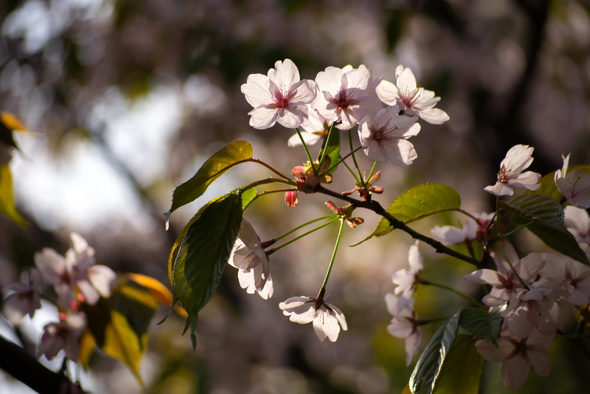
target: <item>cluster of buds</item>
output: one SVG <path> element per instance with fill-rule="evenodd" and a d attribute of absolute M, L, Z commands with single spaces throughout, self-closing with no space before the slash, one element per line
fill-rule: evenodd
<path fill-rule="evenodd" d="M 332 178 L 331 173 L 326 172 L 331 168 L 331 162 L 330 158 L 326 156 L 321 164 L 317 160 L 313 162 L 313 166 L 309 161 L 303 166 L 296 166 L 292 171 L 293 176 L 297 179 L 297 189 L 307 194 L 314 193 L 316 188 L 322 183 L 332 183 Z"/>
<path fill-rule="evenodd" d="M 342 217 L 347 224 L 352 228 L 354 228 L 358 225 L 364 223 L 363 219 L 359 217 L 352 217 L 352 214 L 356 208 L 351 204 L 345 207 L 337 207 L 331 202 L 329 201 L 325 203 L 330 209 Z"/>
<path fill-rule="evenodd" d="M 380 176 L 380 171 L 375 174 L 368 180 L 364 179 L 361 183 L 355 183 L 355 189 L 343 192 L 341 193 L 346 196 L 357 192 L 365 201 L 369 201 L 372 193 L 379 194 L 383 193 L 383 187 L 377 186 L 372 185 L 379 180 Z"/>

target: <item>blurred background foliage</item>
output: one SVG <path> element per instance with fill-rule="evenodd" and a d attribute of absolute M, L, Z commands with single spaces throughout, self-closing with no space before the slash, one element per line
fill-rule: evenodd
<path fill-rule="evenodd" d="M 249 163 L 226 174 L 199 200 L 173 214 L 171 231 L 165 233 L 162 213 L 169 209 L 173 188 L 188 179 L 211 154 L 235 138 L 251 141 L 256 156 L 286 173 L 304 161 L 304 152 L 286 147 L 290 131 L 277 126 L 261 132 L 248 127 L 248 105 L 239 89 L 250 73 L 265 73 L 278 60 L 293 59 L 303 78 L 313 79 L 324 67 L 366 64 L 374 73 L 392 81 L 398 63 L 412 68 L 420 84 L 443 98 L 438 106 L 450 115 L 451 121 L 436 127 L 422 121 L 422 131 L 414 140 L 419 157 L 409 169 L 380 165 L 385 193 L 377 198 L 385 206 L 409 188 L 427 182 L 447 183 L 461 192 L 464 208 L 475 212 L 493 209 L 493 201 L 482 188 L 494 182 L 499 162 L 516 142 L 535 146 L 533 170 L 544 174 L 561 167 L 561 154 L 572 153 L 572 164 L 590 164 L 590 6 L 587 1 L 561 0 L 309 0 L 3 0 L 0 4 L 0 108 L 18 115 L 39 136 L 20 135 L 20 150 L 11 161 L 17 205 L 30 225 L 25 229 L 0 216 L 0 287 L 5 288 L 33 263 L 33 254 L 48 246 L 64 253 L 69 231 L 79 231 L 97 251 L 98 262 L 123 272 L 140 272 L 166 282 L 166 257 L 183 224 L 208 200 L 267 174 Z M 278 308 L 278 302 L 295 295 L 314 295 L 322 282 L 336 235 L 336 225 L 279 252 L 271 259 L 276 292 L 270 301 L 247 295 L 238 286 L 235 269 L 227 268 L 219 290 L 201 314 L 197 350 L 193 353 L 189 338 L 180 336 L 184 322 L 179 317 L 150 328 L 149 350 L 141 366 L 150 393 L 352 393 L 373 394 L 402 392 L 412 370 L 405 365 L 404 343 L 386 332 L 389 319 L 383 296 L 393 290 L 390 275 L 407 264 L 408 236 L 396 232 L 354 248 L 341 248 L 328 289 L 328 301 L 343 309 L 350 326 L 335 343 L 319 343 L 311 327 L 291 324 Z M 532 373 L 520 393 L 583 392 L 590 363 L 573 344 L 563 339 L 552 346 L 553 370 L 545 379 Z M 300 206 L 288 210 L 278 193 L 253 206 L 246 214 L 264 240 L 277 236 L 305 220 L 330 213 L 320 196 L 300 196 Z M 84 387 L 103 393 L 142 392 L 132 375 L 118 362 L 96 353 Z M 422 245 L 426 263 L 424 276 L 475 294 L 477 290 L 461 279 L 473 267 L 436 255 Z M 463 300 L 433 288 L 418 288 L 416 310 L 421 318 L 448 316 L 464 305 Z M 484 363 L 482 393 L 508 393 L 500 381 L 500 364 Z M 379 220 L 359 211 L 367 223 L 344 234 L 344 245 L 356 243 L 370 233 Z M 457 223 L 457 216 L 434 217 L 413 226 L 428 235 L 432 226 Z M 352 189 L 352 181 L 341 170 L 332 186 L 336 190 Z M 521 236 L 521 252 L 545 250 L 538 242 Z M 0 384 L 28 392 L 4 374 Z M 436 328 L 428 326 L 423 330 L 424 346 Z M 371 164 L 362 157 L 360 165 L 368 171 Z M 36 331 L 27 340 L 37 341 Z"/>

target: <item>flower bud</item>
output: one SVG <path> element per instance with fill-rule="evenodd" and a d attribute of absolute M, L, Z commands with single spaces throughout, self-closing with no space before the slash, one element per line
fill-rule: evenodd
<path fill-rule="evenodd" d="M 288 207 L 294 207 L 299 204 L 298 196 L 298 192 L 296 191 L 289 191 L 285 193 L 285 202 Z"/>

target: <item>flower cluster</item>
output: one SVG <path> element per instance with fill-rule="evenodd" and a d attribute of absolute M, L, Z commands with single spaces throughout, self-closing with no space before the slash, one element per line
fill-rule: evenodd
<path fill-rule="evenodd" d="M 410 247 L 409 254 L 409 267 L 398 271 L 393 274 L 392 281 L 397 286 L 394 291 L 395 294 L 388 293 L 385 297 L 388 312 L 394 316 L 388 327 L 389 334 L 399 338 L 405 338 L 405 347 L 407 355 L 406 361 L 409 366 L 413 357 L 417 352 L 420 345 L 421 337 L 421 332 L 419 326 L 419 322 L 413 308 L 414 302 L 412 298 L 417 285 L 420 281 L 420 276 L 423 269 L 423 260 L 418 248 L 418 240 L 416 243 Z"/>
<path fill-rule="evenodd" d="M 41 307 L 38 288 L 43 281 L 47 284 L 52 285 L 58 297 L 57 302 L 60 322 L 52 323 L 45 326 L 39 347 L 39 355 L 43 354 L 49 359 L 54 358 L 61 349 L 65 350 L 67 359 L 77 360 L 79 355 L 79 340 L 86 327 L 86 316 L 80 310 L 81 304 L 95 305 L 101 296 L 105 298 L 110 297 L 111 291 L 116 279 L 116 274 L 107 266 L 95 264 L 94 249 L 88 245 L 85 239 L 76 233 L 70 233 L 71 248 L 62 256 L 52 249 L 46 248 L 34 255 L 36 268 L 29 269 L 29 284 L 18 283 L 12 286 L 14 292 L 5 299 L 3 307 L 3 315 L 13 326 L 19 326 L 26 315 L 33 317 L 35 311 Z"/>
<path fill-rule="evenodd" d="M 434 107 L 440 99 L 435 93 L 418 87 L 412 70 L 401 65 L 396 68 L 396 82 L 392 83 L 380 77 L 374 77 L 366 66 L 360 65 L 357 69 L 349 65 L 343 68 L 329 67 L 317 74 L 315 81 L 301 80 L 298 69 L 290 59 L 275 62 L 275 69 L 271 68 L 266 76 L 261 74 L 251 74 L 241 88 L 247 100 L 254 108 L 250 113 L 250 126 L 259 129 L 267 129 L 278 123 L 288 128 L 302 127 L 301 138 L 297 133 L 288 140 L 288 146 L 299 146 L 302 140 L 308 145 L 314 144 L 325 136 L 332 123 L 340 130 L 349 130 L 358 124 L 358 135 L 365 153 L 371 160 L 383 162 L 389 161 L 398 166 L 408 166 L 418 157 L 414 147 L 407 139 L 420 133 L 419 117 L 432 124 L 441 124 L 450 119 L 444 111 Z"/>
<path fill-rule="evenodd" d="M 491 292 L 482 299 L 484 304 L 490 307 L 506 307 L 501 314 L 504 318 L 500 340 L 496 348 L 489 339 L 479 341 L 476 345 L 479 352 L 485 359 L 494 362 L 503 362 L 502 375 L 505 385 L 513 389 L 519 388 L 527 379 L 530 364 L 540 376 L 548 376 L 551 366 L 551 360 L 547 351 L 561 323 L 561 308 L 557 301 L 562 301 L 575 305 L 590 304 L 590 267 L 566 257 L 545 253 L 541 254 L 533 253 L 519 259 L 513 247 L 508 243 L 498 243 L 491 253 L 497 270 L 481 269 L 464 276 L 466 280 L 474 283 L 491 285 Z"/>

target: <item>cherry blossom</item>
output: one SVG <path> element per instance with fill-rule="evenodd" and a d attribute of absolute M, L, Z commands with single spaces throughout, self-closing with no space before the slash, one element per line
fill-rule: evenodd
<path fill-rule="evenodd" d="M 328 122 L 314 110 L 308 107 L 308 116 L 307 121 L 302 126 L 301 136 L 307 145 L 314 145 L 324 137 L 328 131 L 329 127 Z M 302 145 L 299 135 L 296 133 L 288 139 L 288 147 L 296 147 Z"/>
<path fill-rule="evenodd" d="M 549 282 L 543 283 L 539 281 L 531 284 L 528 289 L 520 289 L 502 313 L 504 319 L 503 328 L 516 338 L 525 338 L 535 329 L 545 335 L 554 335 L 561 322 L 561 309 L 555 301 L 560 298 L 568 295 L 567 283 L 561 283 Z"/>
<path fill-rule="evenodd" d="M 432 108 L 440 101 L 440 97 L 436 97 L 434 92 L 417 87 L 416 79 L 410 68 L 405 68 L 399 64 L 395 71 L 396 77 L 396 84 L 383 79 L 376 88 L 376 93 L 382 102 L 388 105 L 397 106 L 405 113 L 417 116 L 432 124 L 441 124 L 449 120 L 449 116 L 443 111 L 437 108 Z"/>
<path fill-rule="evenodd" d="M 382 109 L 382 104 L 374 93 L 374 83 L 369 69 L 362 65 L 356 70 L 349 65 L 342 69 L 334 67 L 327 67 L 324 72 L 319 72 L 316 77 L 316 82 L 319 92 L 315 99 L 310 106 L 318 111 L 320 115 L 330 123 L 337 121 L 342 121 L 337 127 L 341 130 L 347 130 L 351 128 L 366 116 L 372 116 Z"/>
<path fill-rule="evenodd" d="M 341 329 L 347 332 L 347 324 L 343 313 L 335 306 L 325 302 L 322 296 L 315 298 L 302 296 L 298 297 L 292 297 L 279 304 L 280 309 L 282 309 L 285 316 L 289 316 L 290 321 L 301 324 L 306 324 L 312 322 L 314 330 L 318 338 L 323 342 L 327 337 L 331 342 L 335 342 L 339 335 Z"/>
<path fill-rule="evenodd" d="M 501 161 L 500 170 L 497 176 L 497 183 L 492 186 L 487 186 L 484 190 L 497 196 L 510 196 L 514 194 L 514 187 L 521 188 L 525 188 L 531 190 L 537 190 L 540 186 L 539 182 L 541 175 L 531 171 L 521 172 L 530 166 L 533 161 L 532 155 L 534 148 L 524 145 L 516 145 L 507 152 L 506 157 Z"/>
<path fill-rule="evenodd" d="M 397 106 L 381 109 L 373 119 L 366 117 L 360 121 L 358 131 L 360 141 L 365 153 L 371 160 L 383 162 L 389 160 L 395 165 L 400 166 L 406 166 L 411 164 L 418 157 L 414 147 L 407 139 L 420 133 L 420 125 L 416 122 L 418 118 L 398 115 L 399 110 Z"/>
<path fill-rule="evenodd" d="M 299 70 L 290 59 L 286 59 L 282 62 L 278 60 L 275 64 L 275 69 L 269 69 L 267 76 L 260 74 L 252 74 L 248 76 L 246 84 L 241 85 L 241 90 L 248 102 L 254 109 L 249 112 L 251 126 L 257 129 L 266 129 L 271 127 L 277 122 L 287 128 L 294 128 L 299 127 L 307 116 L 307 105 L 313 101 L 317 93 L 315 82 L 310 80 L 300 80 Z"/>
<path fill-rule="evenodd" d="M 41 338 L 38 350 L 38 357 L 43 354 L 50 360 L 53 358 L 63 349 L 67 358 L 76 362 L 79 357 L 79 342 L 86 326 L 86 316 L 82 313 L 74 313 L 66 316 L 63 320 L 58 323 L 50 323 L 44 327 L 44 332 Z"/>
<path fill-rule="evenodd" d="M 398 286 L 394 291 L 396 295 L 401 293 L 403 298 L 409 299 L 411 298 L 415 290 L 417 283 L 419 283 L 419 278 L 423 268 L 423 260 L 418 248 L 418 240 L 409 248 L 409 267 L 395 272 L 392 278 L 393 283 Z"/>
<path fill-rule="evenodd" d="M 564 222 L 565 227 L 573 234 L 576 239 L 578 243 L 583 243 L 590 244 L 590 217 L 585 209 L 581 209 L 573 206 L 566 206 L 564 210 L 565 217 Z"/>
<path fill-rule="evenodd" d="M 502 362 L 501 374 L 505 386 L 515 390 L 521 387 L 528 377 L 531 364 L 538 376 L 548 376 L 553 363 L 547 350 L 553 341 L 553 337 L 540 334 L 536 329 L 530 336 L 521 339 L 513 337 L 506 331 L 502 332 L 501 337 L 497 342 L 497 346 L 493 344 L 491 340 L 487 339 L 476 342 L 475 346 L 482 357 L 488 361 L 497 363 Z"/>
<path fill-rule="evenodd" d="M 590 303 L 590 267 L 576 261 L 568 257 L 546 253 L 542 255 L 546 263 L 539 273 L 542 277 L 541 283 L 547 281 L 552 282 L 567 283 L 568 295 L 563 299 L 574 305 L 582 305 Z"/>
<path fill-rule="evenodd" d="M 41 308 L 41 305 L 39 295 L 37 288 L 41 282 L 41 274 L 37 269 L 33 268 L 29 270 L 29 284 L 18 283 L 11 286 L 15 292 L 6 297 L 3 304 L 3 316 L 14 326 L 19 326 L 22 322 L 23 318 L 28 314 L 32 318 L 36 310 Z"/>
<path fill-rule="evenodd" d="M 565 158 L 562 154 L 563 162 L 563 168 L 555 171 L 554 180 L 557 187 L 563 195 L 573 206 L 584 209 L 590 208 L 590 175 L 587 171 L 579 170 L 568 171 L 570 154 Z"/>
<path fill-rule="evenodd" d="M 523 285 L 516 275 L 516 272 L 525 285 L 529 285 L 535 280 L 544 264 L 542 255 L 532 253 L 519 260 L 515 250 L 510 244 L 506 243 L 499 246 L 502 248 L 503 254 L 497 249 L 492 250 L 491 255 L 495 262 L 497 267 L 497 271 L 486 269 L 480 269 L 464 276 L 465 280 L 474 283 L 483 284 L 487 284 L 492 286 L 491 292 L 482 299 L 483 303 L 488 306 L 499 306 L 512 300 L 523 287 Z M 513 265 L 514 272 L 508 263 L 508 261 Z"/>
<path fill-rule="evenodd" d="M 272 298 L 273 290 L 273 284 L 270 272 L 270 265 L 269 260 L 261 244 L 260 239 L 251 224 L 246 220 L 242 218 L 242 223 L 228 261 L 229 264 L 238 269 L 238 280 L 242 288 L 246 289 L 247 293 L 252 294 L 256 291 L 264 299 Z"/>
<path fill-rule="evenodd" d="M 463 227 L 459 228 L 452 226 L 435 226 L 431 231 L 432 237 L 446 245 L 450 245 L 462 243 L 476 239 L 476 232 L 478 225 L 474 219 L 469 218 Z"/>
<path fill-rule="evenodd" d="M 94 249 L 88 245 L 85 239 L 76 233 L 70 233 L 71 247 L 66 253 L 65 258 L 52 249 L 46 248 L 35 254 L 35 264 L 46 282 L 53 285 L 59 297 L 59 305 L 62 310 L 67 310 L 77 298 L 90 305 L 96 304 L 100 296 L 108 298 L 111 292 L 111 288 L 117 276 L 109 267 L 102 265 L 95 265 Z M 82 296 L 76 295 L 79 290 Z"/>
<path fill-rule="evenodd" d="M 416 314 L 412 308 L 413 304 L 413 300 L 403 297 L 399 297 L 393 294 L 389 293 L 385 296 L 388 312 L 394 316 L 387 328 L 389 333 L 393 336 L 400 338 L 405 338 L 405 348 L 407 355 L 406 362 L 409 366 L 413 357 L 418 351 L 421 341 L 421 332 Z"/>

